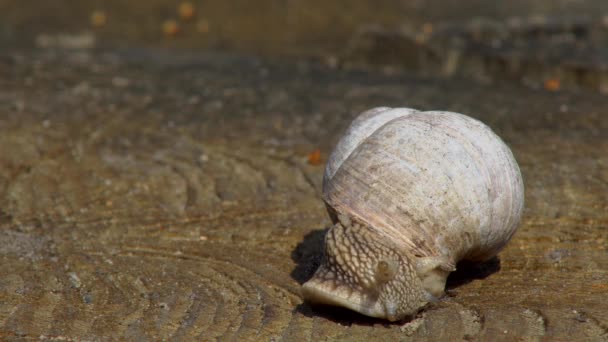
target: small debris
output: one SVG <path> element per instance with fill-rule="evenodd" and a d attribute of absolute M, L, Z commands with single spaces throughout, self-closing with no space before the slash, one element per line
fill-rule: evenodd
<path fill-rule="evenodd" d="M 97 28 L 105 25 L 107 21 L 107 17 L 105 12 L 100 10 L 96 10 L 92 12 L 90 20 L 92 26 Z"/>
<path fill-rule="evenodd" d="M 316 166 L 321 164 L 321 153 L 319 149 L 315 149 L 314 151 L 308 154 L 308 162 L 311 166 L 312 165 Z"/>
<path fill-rule="evenodd" d="M 401 326 L 400 331 L 404 333 L 405 333 L 406 336 L 411 336 L 422 327 L 425 321 L 425 320 L 423 316 L 419 317 L 417 317 L 411 321 Z"/>
<path fill-rule="evenodd" d="M 178 23 L 174 20 L 166 20 L 162 25 L 162 32 L 167 36 L 174 36 L 179 33 L 180 29 Z"/>
<path fill-rule="evenodd" d="M 571 254 L 570 250 L 564 249 L 556 249 L 547 253 L 546 255 L 549 260 L 556 264 L 562 262 L 565 258 L 570 256 Z"/>
<path fill-rule="evenodd" d="M 545 81 L 544 86 L 545 89 L 551 91 L 558 91 L 561 87 L 561 83 L 559 79 L 553 78 Z"/>
<path fill-rule="evenodd" d="M 185 20 L 189 20 L 193 18 L 195 15 L 195 9 L 194 5 L 190 2 L 183 2 L 179 4 L 178 9 L 178 13 L 181 19 Z"/>
<path fill-rule="evenodd" d="M 76 273 L 72 272 L 69 272 L 68 274 L 71 282 L 74 288 L 80 288 L 82 284 L 80 279 L 79 278 Z"/>
<path fill-rule="evenodd" d="M 588 321 L 587 315 L 584 312 L 580 312 L 576 310 L 572 310 L 572 312 L 574 315 L 574 319 L 579 322 L 583 323 Z"/>
<path fill-rule="evenodd" d="M 92 302 L 92 295 L 90 293 L 86 293 L 81 297 L 83 298 L 83 302 L 86 304 L 91 304 Z"/>
<path fill-rule="evenodd" d="M 608 283 L 600 283 L 598 284 L 592 284 L 591 287 L 595 289 L 602 290 L 608 290 Z"/>

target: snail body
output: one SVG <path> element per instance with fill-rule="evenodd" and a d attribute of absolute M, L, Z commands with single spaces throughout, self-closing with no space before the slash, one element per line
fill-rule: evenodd
<path fill-rule="evenodd" d="M 523 181 L 517 164 L 510 150 L 492 130 L 480 121 L 458 113 L 433 111 L 422 112 L 407 108 L 392 108 L 380 107 L 363 113 L 355 119 L 332 153 L 326 165 L 323 183 L 323 197 L 334 225 L 327 232 L 322 263 L 311 279 L 303 285 L 303 296 L 308 301 L 345 307 L 369 316 L 396 321 L 413 315 L 429 302 L 443 295 L 447 277 L 461 259 L 482 262 L 495 256 L 513 236 L 521 219 L 524 199 Z"/>

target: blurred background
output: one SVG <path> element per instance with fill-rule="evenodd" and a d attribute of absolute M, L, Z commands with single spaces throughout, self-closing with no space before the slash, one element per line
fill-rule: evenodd
<path fill-rule="evenodd" d="M 168 0 L 132 1 L 118 0 L 61 0 L 49 1 L 27 0 L 0 0 L 0 44 L 10 46 L 77 49 L 158 47 L 177 50 L 208 50 L 261 55 L 282 55 L 316 58 L 332 67 L 341 68 L 377 68 L 389 73 L 405 70 L 444 77 L 462 76 L 488 83 L 508 80 L 553 90 L 564 88 L 580 88 L 608 92 L 608 2 L 601 0 L 520 0 L 495 2 L 480 0 L 382 0 L 378 1 L 360 0 L 260 0 L 190 1 Z"/>
<path fill-rule="evenodd" d="M 187 0 L 0 0 L 0 340 L 29 340 L 326 341 L 330 340 L 387 341 L 508 341 L 521 340 L 608 341 L 608 153 L 608 0 Z M 526 190 L 524 219 L 515 238 L 500 255 L 500 263 L 467 270 L 452 278 L 448 296 L 409 324 L 388 324 L 348 312 L 313 308 L 302 302 L 299 285 L 311 276 L 321 261 L 323 236 L 331 224 L 321 197 L 324 165 L 336 142 L 357 113 L 378 106 L 456 111 L 477 118 L 490 126 L 511 147 L 523 174 Z"/>

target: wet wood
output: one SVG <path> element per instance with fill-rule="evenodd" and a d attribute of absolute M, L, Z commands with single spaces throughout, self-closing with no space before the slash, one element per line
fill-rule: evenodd
<path fill-rule="evenodd" d="M 489 88 L 463 82 L 338 71 L 302 61 L 268 61 L 212 54 L 191 56 L 131 51 L 93 54 L 83 51 L 67 53 L 39 52 L 5 53 L 0 60 L 0 245 L 0 339 L 130 339 L 306 341 L 331 340 L 492 340 L 535 339 L 608 340 L 608 153 L 608 100 L 596 94 L 536 91 L 513 85 L 499 85 Z M 526 188 L 526 208 L 522 227 L 498 259 L 481 266 L 461 265 L 449 282 L 449 295 L 408 323 L 391 324 L 334 308 L 312 308 L 302 302 L 298 287 L 316 270 L 324 231 L 330 222 L 319 194 L 323 167 L 308 160 L 318 147 L 323 161 L 345 127 L 358 112 L 377 105 L 453 110 L 479 118 L 496 130 L 512 148 L 522 170 Z"/>

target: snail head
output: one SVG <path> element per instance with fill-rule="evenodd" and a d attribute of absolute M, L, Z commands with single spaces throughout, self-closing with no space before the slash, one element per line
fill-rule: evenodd
<path fill-rule="evenodd" d="M 430 299 L 416 271 L 414 263 L 386 237 L 368 226 L 354 222 L 341 216 L 339 220 L 328 232 L 325 239 L 325 251 L 322 263 L 312 278 L 303 285 L 303 295 L 306 300 L 315 303 L 342 306 L 368 316 L 396 321 L 415 315 Z"/>

